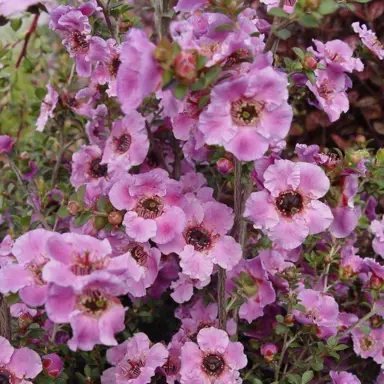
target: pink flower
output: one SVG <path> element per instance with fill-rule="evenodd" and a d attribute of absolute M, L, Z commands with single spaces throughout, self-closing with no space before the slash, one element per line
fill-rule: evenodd
<path fill-rule="evenodd" d="M 55 353 L 51 353 L 43 356 L 42 359 L 44 370 L 47 374 L 49 376 L 53 377 L 57 377 L 61 374 L 64 365 L 62 360 L 59 355 Z"/>
<path fill-rule="evenodd" d="M 225 331 L 211 327 L 200 330 L 197 336 L 197 343 L 189 342 L 185 343 L 181 350 L 181 360 L 182 364 L 180 372 L 181 376 L 181 384 L 193 384 L 197 383 L 212 384 L 217 384 L 221 383 L 234 384 L 238 383 L 239 377 L 239 370 L 245 367 L 247 363 L 247 358 L 245 354 L 243 345 L 239 342 L 230 342 L 228 335 Z"/>
<path fill-rule="evenodd" d="M 224 175 L 228 174 L 232 171 L 233 167 L 233 162 L 228 159 L 224 158 L 220 158 L 216 163 L 216 167 L 219 172 Z"/>
<path fill-rule="evenodd" d="M 324 61 L 327 66 L 336 72 L 345 72 L 362 71 L 364 68 L 364 66 L 360 59 L 352 57 L 353 51 L 348 44 L 340 40 L 333 40 L 326 43 L 325 44 L 318 40 L 314 39 L 313 40 L 317 50 L 310 48 L 308 50 L 314 53 L 317 58 Z"/>
<path fill-rule="evenodd" d="M 104 272 L 116 275 L 124 272 L 129 264 L 130 255 L 126 254 L 116 257 L 111 257 L 112 250 L 110 244 L 106 238 L 102 241 L 90 236 L 71 233 L 64 234 L 55 234 L 47 241 L 46 248 L 46 253 L 50 257 L 50 261 L 44 266 L 42 277 L 47 281 L 63 287 L 71 287 L 76 291 L 81 291 L 89 282 L 95 276 Z"/>
<path fill-rule="evenodd" d="M 36 125 L 36 130 L 40 132 L 44 130 L 49 118 L 54 118 L 54 111 L 56 107 L 59 97 L 59 95 L 51 84 L 52 83 L 48 83 L 47 86 L 48 93 L 47 93 L 42 102 L 40 110 L 40 114 L 37 120 Z"/>
<path fill-rule="evenodd" d="M 379 57 L 380 61 L 384 59 L 384 49 L 383 45 L 378 39 L 375 33 L 371 30 L 369 30 L 365 24 L 360 25 L 357 21 L 351 25 L 354 31 L 354 32 L 358 33 L 364 45 Z"/>
<path fill-rule="evenodd" d="M 8 153 L 12 151 L 14 145 L 14 141 L 13 140 L 10 136 L 6 135 L 0 135 L 0 154 Z"/>
<path fill-rule="evenodd" d="M 128 247 L 129 252 L 127 268 L 123 275 L 128 293 L 135 297 L 142 297 L 146 295 L 146 289 L 150 287 L 154 282 L 159 272 L 161 255 L 160 251 L 156 247 L 151 247 L 147 244 L 131 243 Z"/>
<path fill-rule="evenodd" d="M 360 380 L 354 375 L 345 371 L 336 372 L 334 371 L 330 371 L 330 375 L 332 379 L 332 384 L 361 384 Z"/>
<path fill-rule="evenodd" d="M 303 289 L 297 296 L 299 303 L 305 307 L 305 313 L 295 309 L 293 312 L 297 321 L 303 324 L 314 324 L 321 328 L 328 328 L 335 329 L 338 325 L 339 308 L 337 303 L 333 297 L 311 289 Z"/>
<path fill-rule="evenodd" d="M 332 208 L 332 212 L 334 219 L 330 225 L 329 230 L 334 237 L 339 238 L 343 238 L 349 236 L 355 228 L 361 215 L 360 207 L 354 205 L 354 198 L 358 190 L 358 175 L 350 174 L 341 177 L 340 182 L 341 190 L 341 194 L 337 203 L 336 207 Z"/>
<path fill-rule="evenodd" d="M 350 86 L 351 82 L 348 76 L 343 73 L 339 73 L 329 69 L 325 70 L 316 70 L 316 83 L 314 84 L 308 81 L 307 86 L 315 95 L 320 109 L 324 110 L 327 114 L 331 122 L 338 120 L 342 112 L 347 112 L 349 109 L 349 103 L 346 91 Z"/>
<path fill-rule="evenodd" d="M 178 253 L 180 257 L 180 264 L 183 273 L 193 279 L 197 279 L 203 281 L 209 278 L 212 273 L 214 263 L 226 269 L 230 270 L 238 263 L 242 256 L 241 246 L 230 236 L 225 235 L 233 227 L 233 214 L 232 209 L 221 203 L 214 201 L 210 201 L 202 203 L 192 195 L 187 195 L 188 202 L 184 210 L 187 218 L 187 222 L 183 231 L 167 244 L 159 246 L 160 250 L 166 254 L 173 252 Z"/>
<path fill-rule="evenodd" d="M 279 246 L 284 249 L 293 249 L 302 244 L 308 235 L 320 233 L 326 229 L 331 224 L 333 217 L 330 208 L 318 200 L 327 193 L 330 185 L 329 180 L 322 169 L 315 165 L 300 162 L 296 163 L 286 160 L 277 160 L 274 164 L 268 167 L 263 176 L 265 190 L 252 193 L 246 203 L 245 216 L 250 218 L 254 223 L 255 228 L 260 228 Z"/>
<path fill-rule="evenodd" d="M 107 164 L 102 164 L 102 151 L 97 145 L 92 145 L 90 146 L 83 146 L 78 151 L 73 154 L 72 173 L 70 179 L 71 183 L 76 189 L 85 184 L 89 184 L 97 187 L 102 191 L 108 192 L 114 181 L 125 172 L 124 170 L 116 164 L 112 164 L 109 168 Z"/>
<path fill-rule="evenodd" d="M 384 364 L 384 357 L 382 353 L 384 346 L 383 339 L 384 341 L 383 328 L 374 329 L 370 329 L 369 334 L 363 333 L 360 328 L 355 328 L 352 332 L 353 348 L 356 355 L 366 359 L 370 357 L 379 364 Z"/>
<path fill-rule="evenodd" d="M 100 148 L 104 148 L 107 139 L 109 135 L 109 129 L 107 125 L 107 120 L 106 122 L 108 112 L 107 108 L 104 104 L 100 104 L 93 112 L 92 120 L 87 122 L 85 126 L 85 129 L 87 133 L 89 140 L 92 145 L 96 145 L 100 147 Z"/>
<path fill-rule="evenodd" d="M 145 124 L 145 120 L 137 111 L 132 111 L 122 119 L 118 119 L 113 123 L 111 132 L 106 142 L 101 164 L 108 164 L 113 163 L 124 168 L 125 170 L 129 170 L 133 166 L 140 165 L 145 159 L 147 155 L 149 147 L 149 141 L 147 135 Z"/>
<path fill-rule="evenodd" d="M 384 258 L 384 216 L 381 221 L 375 220 L 372 222 L 370 227 L 372 232 L 376 235 L 372 243 L 373 248 L 375 252 Z"/>
<path fill-rule="evenodd" d="M 347 246 L 341 249 L 340 271 L 342 276 L 347 279 L 360 272 L 363 267 L 364 262 L 362 258 L 357 255 L 356 253 L 358 249 L 352 246 Z"/>
<path fill-rule="evenodd" d="M 50 14 L 51 20 L 49 24 L 50 28 L 60 33 L 64 38 L 62 42 L 67 49 L 71 57 L 75 59 L 76 63 L 76 71 L 80 77 L 88 77 L 91 75 L 92 61 L 102 61 L 108 56 L 107 44 L 102 38 L 90 35 L 91 27 L 87 18 L 97 9 L 93 6 L 88 6 L 91 2 L 78 8 L 74 8 L 62 5 L 54 9 Z"/>
<path fill-rule="evenodd" d="M 108 350 L 107 353 L 107 360 L 113 367 L 104 371 L 101 380 L 101 384 L 109 384 L 113 383 L 120 384 L 145 384 L 150 382 L 155 373 L 156 368 L 161 367 L 166 363 L 168 356 L 168 351 L 164 345 L 160 343 L 155 344 L 151 346 L 151 342 L 144 333 L 137 333 L 131 338 L 119 345 Z"/>
<path fill-rule="evenodd" d="M 32 384 L 32 382 L 24 379 L 34 379 L 42 370 L 42 364 L 39 355 L 34 351 L 26 347 L 18 349 L 13 348 L 9 342 L 4 338 L 0 336 L 0 380 L 6 383 L 14 384 L 18 383 L 23 384 Z"/>
<path fill-rule="evenodd" d="M 177 4 L 174 8 L 176 12 L 192 12 L 204 6 L 209 4 L 209 0 L 179 0 Z"/>
<path fill-rule="evenodd" d="M 54 233 L 41 229 L 35 229 L 21 236 L 16 240 L 12 249 L 12 253 L 16 258 L 17 264 L 9 264 L 0 269 L 0 292 L 6 294 L 13 292 L 18 292 L 22 300 L 29 306 L 39 306 L 45 303 L 47 296 L 47 283 L 42 276 L 42 270 L 45 264 L 50 260 L 45 248 L 47 241 Z"/>
<path fill-rule="evenodd" d="M 127 34 L 124 42 L 121 47 L 120 61 L 121 61 L 117 74 L 117 97 L 120 102 L 123 112 L 128 113 L 135 109 L 140 105 L 144 98 L 148 96 L 152 92 L 156 91 L 161 82 L 161 76 L 162 72 L 161 68 L 154 58 L 155 45 L 149 41 L 145 33 L 141 30 L 132 27 Z"/>
<path fill-rule="evenodd" d="M 90 276 L 86 283 L 82 288 L 76 292 L 70 287 L 62 287 L 54 284 L 50 287 L 46 305 L 46 309 L 49 319 L 55 323 L 70 323 L 72 330 L 72 337 L 68 342 L 69 348 L 74 351 L 78 349 L 89 351 L 93 349 L 96 344 L 101 344 L 111 346 L 118 345 L 114 335 L 124 330 L 125 309 L 116 296 L 123 294 L 125 291 L 125 286 L 123 282 L 115 276 L 105 272 L 101 272 Z"/>
<path fill-rule="evenodd" d="M 294 10 L 297 0 L 285 0 L 284 3 L 283 10 L 288 13 L 292 13 Z M 268 11 L 272 8 L 278 7 L 279 5 L 279 1 L 277 0 L 261 0 L 261 2 L 267 5 L 267 9 Z"/>
<path fill-rule="evenodd" d="M 150 239 L 159 244 L 165 244 L 174 239 L 176 235 L 181 233 L 184 229 L 185 223 L 185 215 L 179 205 L 183 205 L 183 200 L 180 189 L 180 185 L 176 182 L 170 180 L 167 172 L 161 169 L 157 169 L 149 172 L 137 175 L 129 175 L 114 185 L 109 193 L 109 197 L 113 205 L 118 209 L 125 209 L 128 211 L 124 217 L 124 225 L 127 233 L 130 238 L 137 242 L 145 242 Z"/>
<path fill-rule="evenodd" d="M 240 306 L 239 313 L 239 317 L 246 320 L 250 323 L 264 314 L 264 307 L 276 301 L 276 294 L 271 282 L 268 279 L 267 273 L 263 268 L 261 258 L 257 257 L 253 259 L 245 261 L 242 260 L 228 276 L 226 289 L 230 295 L 233 291 L 234 287 L 238 288 L 232 283 L 233 278 L 239 278 L 239 276 L 245 274 L 247 277 L 247 287 L 244 289 L 248 299 Z"/>
<path fill-rule="evenodd" d="M 292 110 L 288 103 L 287 79 L 286 75 L 268 66 L 262 69 L 255 68 L 246 76 L 224 82 L 213 88 L 211 95 L 211 102 L 200 116 L 198 129 L 204 134 L 205 142 L 210 145 L 222 145 L 228 151 L 232 153 L 240 160 L 251 161 L 262 157 L 267 150 L 270 143 L 282 140 L 288 132 L 292 118 Z"/>
<path fill-rule="evenodd" d="M 117 73 L 121 63 L 120 58 L 120 52 L 121 48 L 114 39 L 107 39 L 107 55 L 104 60 L 97 63 L 96 67 L 92 73 L 91 78 L 94 81 L 102 85 L 107 83 L 109 88 L 106 92 L 109 97 L 116 96 L 116 88 L 117 84 L 116 81 Z"/>
<path fill-rule="evenodd" d="M 11 252 L 14 242 L 10 235 L 6 235 L 0 243 L 0 268 L 7 264 L 8 264 L 13 261 L 12 257 Z"/>
<path fill-rule="evenodd" d="M 194 288 L 201 289 L 208 285 L 212 279 L 210 277 L 202 281 L 198 279 L 193 279 L 179 272 L 179 279 L 171 283 L 171 287 L 174 291 L 171 295 L 174 301 L 180 304 L 189 301 L 192 297 L 194 292 Z"/>

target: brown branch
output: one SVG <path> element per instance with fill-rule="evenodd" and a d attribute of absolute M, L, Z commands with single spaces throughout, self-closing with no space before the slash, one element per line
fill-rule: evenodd
<path fill-rule="evenodd" d="M 155 16 L 155 23 L 157 34 L 161 40 L 162 36 L 167 36 L 169 33 L 169 27 L 171 20 L 168 14 L 172 7 L 172 0 L 152 0 L 152 4 L 154 8 L 155 13 L 154 18 Z"/>
<path fill-rule="evenodd" d="M 0 295 L 0 336 L 5 338 L 10 341 L 11 339 L 11 325 L 9 309 L 7 303 L 6 299 L 1 293 Z"/>
<path fill-rule="evenodd" d="M 218 271 L 218 302 L 219 324 L 219 328 L 225 331 L 226 331 L 227 314 L 226 307 L 226 270 L 219 266 L 217 267 Z"/>
<path fill-rule="evenodd" d="M 20 65 L 21 63 L 23 58 L 26 56 L 28 44 L 30 39 L 32 35 L 35 31 L 37 27 L 38 21 L 40 15 L 38 12 L 34 17 L 31 25 L 25 37 L 23 47 L 16 64 L 16 70 Z"/>
<path fill-rule="evenodd" d="M 101 0 L 96 0 L 97 3 L 100 8 L 102 8 L 102 11 L 108 28 L 112 38 L 117 41 L 117 39 L 108 13 L 108 9 L 106 8 Z"/>
<path fill-rule="evenodd" d="M 265 53 L 271 50 L 273 46 L 274 42 L 274 31 L 276 27 L 280 22 L 280 18 L 278 17 L 274 17 L 271 27 L 269 35 L 265 45 L 264 51 L 263 52 Z M 278 6 L 278 8 L 283 8 L 285 2 L 283 1 L 285 0 L 280 0 Z"/>

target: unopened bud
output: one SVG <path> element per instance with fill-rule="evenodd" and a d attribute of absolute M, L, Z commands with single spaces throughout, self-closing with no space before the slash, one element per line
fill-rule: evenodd
<path fill-rule="evenodd" d="M 28 328 L 33 322 L 34 321 L 32 315 L 28 313 L 23 313 L 18 319 L 18 324 L 20 329 L 24 330 Z"/>
<path fill-rule="evenodd" d="M 174 67 L 176 75 L 183 80 L 188 83 L 192 83 L 197 77 L 196 59 L 196 55 L 192 53 L 188 52 L 182 51 L 177 56 L 174 62 Z"/>
<path fill-rule="evenodd" d="M 380 322 L 380 317 L 376 315 L 375 315 L 370 319 L 372 326 L 377 326 Z"/>
<path fill-rule="evenodd" d="M 380 278 L 374 275 L 373 275 L 370 280 L 370 285 L 373 289 L 377 290 L 381 288 L 383 284 L 383 280 Z"/>
<path fill-rule="evenodd" d="M 324 263 L 328 265 L 329 264 L 332 262 L 332 258 L 328 255 L 327 254 L 324 258 Z"/>
<path fill-rule="evenodd" d="M 291 325 L 295 323 L 295 318 L 293 314 L 289 314 L 287 315 L 286 315 L 284 319 L 284 323 L 287 325 Z"/>
<path fill-rule="evenodd" d="M 317 61 L 315 57 L 311 55 L 306 55 L 308 56 L 305 56 L 303 64 L 304 68 L 308 70 L 313 70 L 317 69 L 318 62 Z"/>
<path fill-rule="evenodd" d="M 361 144 L 362 144 L 366 143 L 366 139 L 364 135 L 357 135 L 355 138 L 356 143 Z"/>
<path fill-rule="evenodd" d="M 75 216 L 80 210 L 80 204 L 76 201 L 69 201 L 68 206 L 67 204 L 68 211 L 70 215 Z"/>
<path fill-rule="evenodd" d="M 233 168 L 233 162 L 228 159 L 224 158 L 220 158 L 217 162 L 216 165 L 217 169 L 221 174 L 225 175 L 229 173 L 230 173 Z"/>
<path fill-rule="evenodd" d="M 112 211 L 108 216 L 108 222 L 112 225 L 119 225 L 122 223 L 123 219 L 123 215 L 118 211 Z"/>

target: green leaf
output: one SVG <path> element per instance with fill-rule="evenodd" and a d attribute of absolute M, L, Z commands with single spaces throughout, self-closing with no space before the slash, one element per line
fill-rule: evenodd
<path fill-rule="evenodd" d="M 84 368 L 84 373 L 86 377 L 90 377 L 91 375 L 91 367 L 88 365 L 87 364 Z"/>
<path fill-rule="evenodd" d="M 278 7 L 271 8 L 268 12 L 269 15 L 278 17 L 283 18 L 289 18 L 290 15 L 282 9 Z"/>
<path fill-rule="evenodd" d="M 295 47 L 294 46 L 293 50 L 298 57 L 302 60 L 304 60 L 305 56 L 305 55 L 304 51 L 301 48 Z"/>
<path fill-rule="evenodd" d="M 288 378 L 289 383 L 294 384 L 301 384 L 301 378 L 300 376 L 296 374 L 291 373 L 287 375 L 287 380 Z"/>
<path fill-rule="evenodd" d="M 316 76 L 314 72 L 312 71 L 305 71 L 305 75 L 306 75 L 308 79 L 312 84 L 316 84 Z"/>
<path fill-rule="evenodd" d="M 311 381 L 314 376 L 314 375 L 313 371 L 306 371 L 303 375 L 301 380 L 301 384 L 306 384 L 310 381 Z"/>
<path fill-rule="evenodd" d="M 296 304 L 292 307 L 295 309 L 302 312 L 306 312 L 306 310 L 305 306 L 304 306 L 300 304 Z"/>
<path fill-rule="evenodd" d="M 174 76 L 174 72 L 171 70 L 165 70 L 163 71 L 162 80 L 162 86 L 165 87 L 170 83 L 172 82 Z"/>
<path fill-rule="evenodd" d="M 317 68 L 318 69 L 325 70 L 326 68 L 326 66 L 322 63 L 318 63 Z"/>
<path fill-rule="evenodd" d="M 41 100 L 43 100 L 47 93 L 47 89 L 46 88 L 38 87 L 35 91 L 35 95 Z"/>
<path fill-rule="evenodd" d="M 183 100 L 188 90 L 188 87 L 185 85 L 178 83 L 180 84 L 177 84 L 173 91 L 176 98 L 180 100 Z"/>
<path fill-rule="evenodd" d="M 223 69 L 219 66 L 213 66 L 215 67 L 211 67 L 205 74 L 206 85 L 208 85 L 215 81 L 220 74 L 222 70 Z"/>
<path fill-rule="evenodd" d="M 67 206 L 63 205 L 64 206 L 61 206 L 57 212 L 58 217 L 63 218 L 65 218 L 69 216 L 69 214 Z"/>
<path fill-rule="evenodd" d="M 318 12 L 323 15 L 327 15 L 332 13 L 336 11 L 339 7 L 339 5 L 333 0 L 322 0 L 320 5 L 318 9 Z"/>
<path fill-rule="evenodd" d="M 206 87 L 204 79 L 204 77 L 200 77 L 195 83 L 190 86 L 192 87 L 190 87 L 192 91 L 197 91 L 205 89 Z"/>
<path fill-rule="evenodd" d="M 284 323 L 284 317 L 282 315 L 278 315 L 274 318 L 276 318 L 276 322 L 277 321 L 280 323 Z"/>
<path fill-rule="evenodd" d="M 309 28 L 315 28 L 319 27 L 319 23 L 315 17 L 311 14 L 305 14 L 299 18 L 299 23 L 303 26 Z"/>
<path fill-rule="evenodd" d="M 15 32 L 20 28 L 22 24 L 22 20 L 20 19 L 15 19 L 11 20 L 11 27 Z"/>
<path fill-rule="evenodd" d="M 348 348 L 348 346 L 344 344 L 340 344 L 338 345 L 333 349 L 336 351 L 340 351 L 344 350 Z"/>
<path fill-rule="evenodd" d="M 210 99 L 210 95 L 208 93 L 207 95 L 203 95 L 200 99 L 198 103 L 198 109 L 200 110 L 204 108 L 208 103 Z"/>
<path fill-rule="evenodd" d="M 79 205 L 83 206 L 85 193 L 86 191 L 86 186 L 85 184 L 81 186 L 80 186 L 76 193 L 76 200 L 81 204 Z"/>
<path fill-rule="evenodd" d="M 291 31 L 287 29 L 281 29 L 283 30 L 278 30 L 273 33 L 279 38 L 283 40 L 285 40 L 289 39 L 292 35 Z"/>
<path fill-rule="evenodd" d="M 196 62 L 196 66 L 197 70 L 201 70 L 205 65 L 208 60 L 209 59 L 205 56 L 199 55 L 198 54 Z"/>
<path fill-rule="evenodd" d="M 355 2 L 360 3 L 367 3 L 371 1 L 372 0 L 354 0 Z"/>
<path fill-rule="evenodd" d="M 335 336 L 331 336 L 327 341 L 327 345 L 331 347 L 335 347 L 338 343 L 338 338 Z"/>
<path fill-rule="evenodd" d="M 102 195 L 98 200 L 96 206 L 97 204 L 97 210 L 100 212 L 105 212 L 106 205 L 108 201 L 106 197 L 106 196 Z"/>
<path fill-rule="evenodd" d="M 275 327 L 275 331 L 277 335 L 282 335 L 288 332 L 288 328 L 285 326 L 281 324 L 277 324 Z"/>
<path fill-rule="evenodd" d="M 87 223 L 91 217 L 92 215 L 92 213 L 90 212 L 85 212 L 76 218 L 74 223 L 75 227 L 78 227 L 83 225 Z"/>
<path fill-rule="evenodd" d="M 370 334 L 371 330 L 372 329 L 368 326 L 366 325 L 362 325 L 359 327 L 362 332 L 367 336 Z"/>
<path fill-rule="evenodd" d="M 234 31 L 235 29 L 234 25 L 232 24 L 224 24 L 217 26 L 215 29 L 216 32 L 227 31 Z"/>
<path fill-rule="evenodd" d="M 36 378 L 36 384 L 52 384 L 56 382 L 51 378 L 47 376 L 41 376 L 40 374 L 40 376 Z"/>

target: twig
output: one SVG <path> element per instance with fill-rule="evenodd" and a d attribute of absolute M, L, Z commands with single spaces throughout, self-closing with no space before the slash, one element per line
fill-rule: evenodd
<path fill-rule="evenodd" d="M 62 157 L 66 149 L 65 147 L 64 138 L 64 131 L 63 127 L 60 123 L 59 125 L 60 137 L 60 148 L 56 163 L 52 174 L 51 183 L 52 188 L 54 188 L 58 174 L 60 168 Z"/>
<path fill-rule="evenodd" d="M 106 8 L 101 0 L 96 0 L 97 4 L 102 8 L 102 11 L 104 15 L 105 20 L 112 38 L 117 41 L 115 33 L 109 16 L 107 8 Z"/>
<path fill-rule="evenodd" d="M 286 333 L 285 332 L 283 345 L 279 360 L 278 365 L 275 372 L 275 381 L 278 381 L 281 368 L 284 358 L 286 351 L 293 342 L 301 335 L 301 331 L 299 331 L 296 335 L 291 338 L 290 341 L 287 342 L 288 337 L 288 333 Z"/>
<path fill-rule="evenodd" d="M 164 36 L 168 35 L 169 31 L 169 25 L 171 20 L 168 14 L 172 6 L 170 0 L 151 0 L 152 4 L 154 8 L 156 30 L 158 35 L 160 39 Z"/>
<path fill-rule="evenodd" d="M 226 291 L 226 270 L 218 265 L 218 301 L 219 323 L 219 328 L 225 331 L 226 331 L 227 312 L 226 309 L 226 299 L 225 295 Z"/>
<path fill-rule="evenodd" d="M 11 167 L 15 174 L 19 184 L 25 194 L 29 196 L 30 194 L 24 183 L 20 172 L 16 165 L 11 158 L 7 158 L 9 159 L 9 163 Z M 39 219 L 41 223 L 45 229 L 50 231 L 51 229 L 47 222 L 46 221 L 44 216 L 36 204 L 33 198 L 30 199 L 33 208 L 35 212 L 39 217 Z"/>
<path fill-rule="evenodd" d="M 274 17 L 271 27 L 269 35 L 264 48 L 264 53 L 270 51 L 273 46 L 274 40 L 274 33 L 275 29 L 280 22 L 280 18 L 278 17 Z M 283 8 L 285 1 L 283 0 L 279 0 L 278 8 Z"/>
<path fill-rule="evenodd" d="M 174 179 L 179 180 L 180 180 L 181 172 L 181 152 L 179 140 L 178 140 L 175 138 L 173 138 L 173 150 L 175 158 L 174 164 L 173 175 Z"/>
<path fill-rule="evenodd" d="M 171 174 L 171 172 L 165 160 L 163 155 L 157 146 L 155 145 L 154 138 L 153 134 L 150 127 L 150 125 L 146 120 L 146 127 L 147 133 L 150 143 L 152 151 L 154 152 L 156 156 L 160 163 L 160 166 L 164 169 L 170 174 Z"/>
<path fill-rule="evenodd" d="M 31 25 L 25 37 L 23 46 L 20 54 L 16 64 L 16 69 L 19 67 L 22 61 L 26 54 L 29 41 L 32 35 L 35 31 L 37 27 L 38 21 L 40 15 L 38 12 L 34 17 Z"/>

